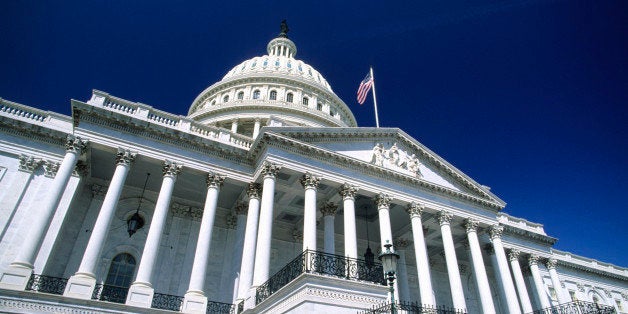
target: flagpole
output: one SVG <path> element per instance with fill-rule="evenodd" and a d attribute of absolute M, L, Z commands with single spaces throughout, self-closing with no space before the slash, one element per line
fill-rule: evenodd
<path fill-rule="evenodd" d="M 376 127 L 379 128 L 379 124 L 378 113 L 376 98 L 375 86 L 375 82 L 373 72 L 372 67 L 370 67 L 370 74 L 372 81 L 372 87 L 373 95 L 374 107 L 376 123 Z"/>

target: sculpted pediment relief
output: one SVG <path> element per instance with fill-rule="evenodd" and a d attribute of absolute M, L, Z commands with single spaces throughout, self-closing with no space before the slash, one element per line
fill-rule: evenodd
<path fill-rule="evenodd" d="M 397 143 L 394 143 L 390 148 L 386 149 L 383 144 L 377 143 L 373 148 L 372 152 L 371 163 L 380 166 L 402 172 L 420 178 L 424 177 L 420 169 L 421 163 L 414 153 L 410 155 L 407 151 L 402 150 L 397 147 Z"/>

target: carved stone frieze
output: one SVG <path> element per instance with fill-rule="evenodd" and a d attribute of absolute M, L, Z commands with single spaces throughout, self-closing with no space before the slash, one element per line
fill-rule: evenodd
<path fill-rule="evenodd" d="M 235 206 L 234 209 L 235 214 L 238 215 L 247 215 L 248 211 L 248 203 L 246 202 L 238 201 Z"/>
<path fill-rule="evenodd" d="M 497 225 L 492 225 L 489 230 L 489 234 L 491 239 L 496 239 L 501 238 L 503 231 L 504 228 L 502 226 L 495 224 Z"/>
<path fill-rule="evenodd" d="M 92 183 L 91 188 L 92 197 L 96 198 L 99 197 L 101 198 L 104 197 L 104 196 L 107 191 L 107 187 L 97 184 L 93 184 Z"/>
<path fill-rule="evenodd" d="M 416 202 L 412 202 L 407 206 L 406 210 L 410 217 L 417 217 L 421 218 L 422 213 L 424 209 L 424 206 L 421 204 Z"/>
<path fill-rule="evenodd" d="M 382 192 L 381 192 L 376 196 L 375 200 L 376 206 L 377 204 L 378 209 L 389 209 L 392 199 L 389 195 Z"/>
<path fill-rule="evenodd" d="M 226 219 L 226 225 L 228 229 L 236 229 L 237 225 L 237 216 L 231 213 L 227 215 L 225 219 Z"/>
<path fill-rule="evenodd" d="M 372 152 L 371 163 L 378 166 L 408 173 L 416 177 L 420 178 L 423 176 L 420 170 L 421 163 L 415 154 L 410 155 L 405 151 L 401 150 L 397 147 L 397 143 L 394 143 L 389 149 L 385 149 L 382 143 L 377 143 L 373 148 Z"/>
<path fill-rule="evenodd" d="M 72 135 L 68 135 L 67 139 L 65 144 L 66 152 L 70 152 L 75 153 L 79 155 L 83 154 L 87 148 L 88 140 L 83 140 L 79 137 L 76 137 Z"/>
<path fill-rule="evenodd" d="M 221 175 L 211 172 L 207 174 L 206 181 L 207 188 L 214 188 L 218 189 L 219 188 L 223 185 L 225 178 L 226 177 Z"/>
<path fill-rule="evenodd" d="M 282 166 L 279 165 L 268 161 L 264 161 L 262 167 L 261 172 L 264 177 L 276 177 L 277 174 L 282 167 Z"/>
<path fill-rule="evenodd" d="M 440 225 L 449 224 L 453 218 L 453 214 L 447 211 L 443 211 L 445 210 L 438 212 L 438 221 Z"/>
<path fill-rule="evenodd" d="M 477 232 L 477 229 L 479 225 L 479 221 L 476 220 L 472 218 L 468 218 L 467 220 L 466 218 L 464 225 L 467 233 L 473 232 Z"/>
<path fill-rule="evenodd" d="M 585 288 L 583 284 L 579 283 L 576 284 L 576 285 L 578 289 L 578 291 L 583 292 L 585 292 Z"/>
<path fill-rule="evenodd" d="M 253 182 L 252 182 L 248 184 L 247 189 L 247 194 L 250 199 L 254 199 L 252 198 L 259 199 L 261 196 L 261 190 L 262 192 L 261 184 Z"/>
<path fill-rule="evenodd" d="M 339 193 L 343 198 L 344 199 L 355 199 L 356 192 L 360 189 L 355 186 L 348 183 L 344 183 L 341 187 L 339 191 Z"/>
<path fill-rule="evenodd" d="M 173 212 L 174 216 L 184 218 L 191 219 L 195 221 L 200 221 L 202 217 L 204 211 L 200 208 L 180 204 L 176 203 L 173 203 L 171 207 L 171 208 Z"/>
<path fill-rule="evenodd" d="M 50 178 L 54 178 L 60 166 L 60 164 L 61 163 L 48 160 L 44 162 L 43 166 L 44 170 L 44 174 L 45 176 Z"/>
<path fill-rule="evenodd" d="M 89 165 L 85 162 L 81 160 L 80 159 L 77 163 L 73 172 L 73 175 L 81 177 L 86 177 L 89 173 Z"/>
<path fill-rule="evenodd" d="M 321 206 L 320 210 L 324 217 L 325 216 L 335 216 L 336 212 L 337 212 L 338 206 L 336 205 L 332 202 L 326 202 L 325 204 Z"/>
<path fill-rule="evenodd" d="M 393 239 L 393 245 L 395 249 L 400 250 L 404 250 L 409 246 L 410 242 L 410 241 L 404 238 L 399 238 L 399 237 Z"/>
<path fill-rule="evenodd" d="M 19 161 L 19 170 L 22 171 L 31 173 L 37 169 L 44 162 L 42 159 L 36 158 L 22 154 L 18 157 Z"/>
<path fill-rule="evenodd" d="M 162 169 L 163 176 L 170 176 L 175 177 L 179 174 L 181 173 L 182 169 L 183 166 L 174 162 L 167 160 L 165 160 L 163 164 Z"/>
<path fill-rule="evenodd" d="M 301 177 L 300 182 L 304 189 L 312 188 L 315 189 L 318 187 L 320 181 L 320 177 L 314 175 L 309 172 L 307 172 Z"/>
<path fill-rule="evenodd" d="M 130 165 L 135 159 L 137 154 L 132 152 L 128 149 L 118 148 L 118 151 L 116 155 L 115 162 L 116 160 L 116 165 Z"/>

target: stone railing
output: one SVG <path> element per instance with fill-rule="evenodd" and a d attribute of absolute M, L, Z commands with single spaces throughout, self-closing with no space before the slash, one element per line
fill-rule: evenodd
<path fill-rule="evenodd" d="M 527 314 L 611 314 L 616 313 L 615 309 L 611 306 L 604 305 L 596 303 L 580 301 L 574 301 L 572 302 L 566 303 L 535 311 Z"/>
<path fill-rule="evenodd" d="M 45 111 L 6 100 L 0 98 L 0 117 L 5 117 L 9 119 L 20 121 L 30 124 L 42 126 L 51 129 L 67 133 L 72 132 L 72 117 L 49 111 Z"/>

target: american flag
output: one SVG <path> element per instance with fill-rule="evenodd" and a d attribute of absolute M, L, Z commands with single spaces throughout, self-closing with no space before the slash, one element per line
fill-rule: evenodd
<path fill-rule="evenodd" d="M 359 86 L 357 93 L 357 99 L 358 103 L 362 105 L 364 102 L 368 93 L 370 90 L 373 84 L 373 79 L 370 73 L 371 72 L 369 72 L 366 77 L 362 80 Z"/>

